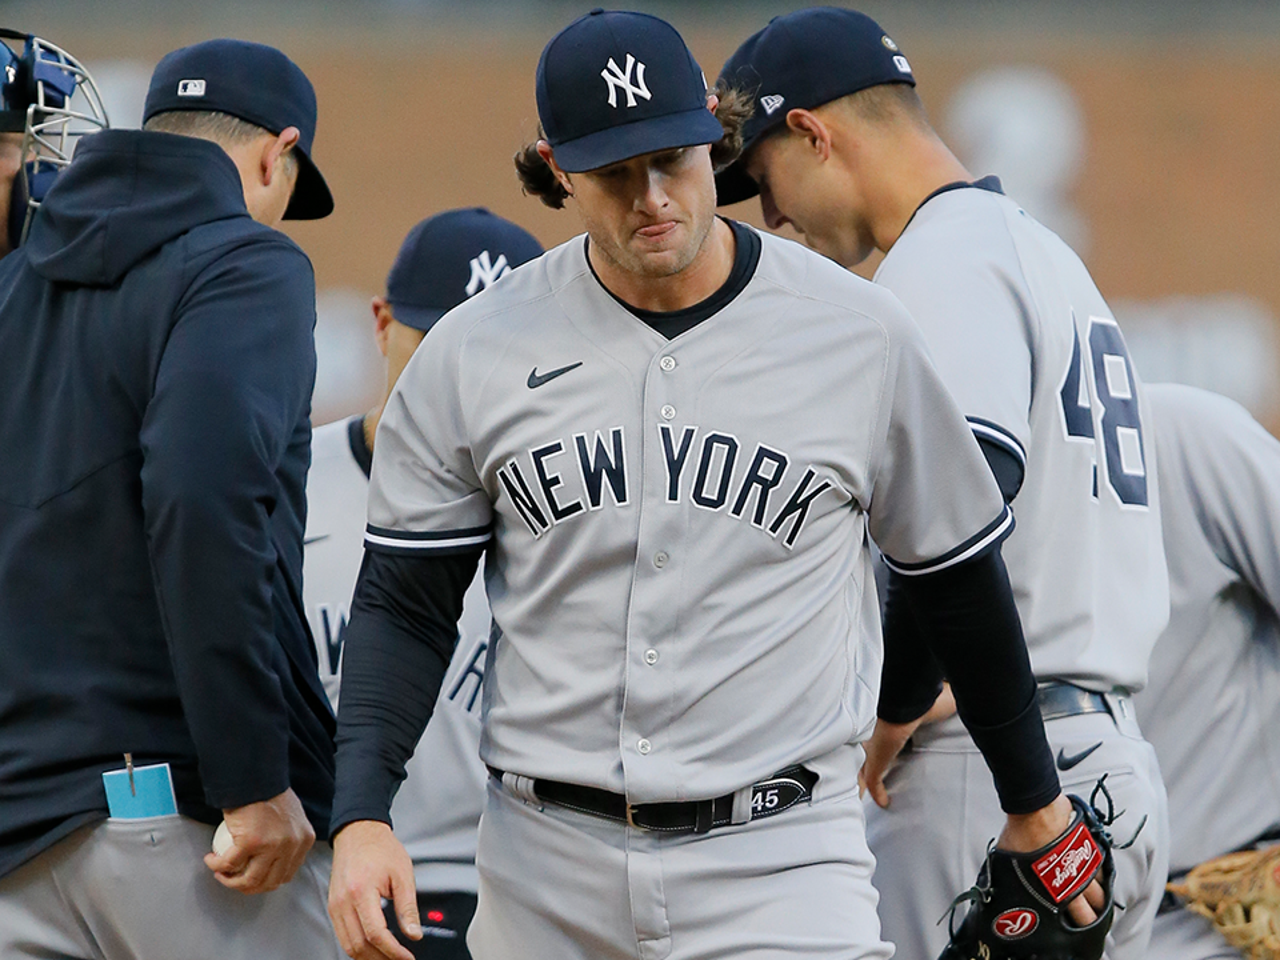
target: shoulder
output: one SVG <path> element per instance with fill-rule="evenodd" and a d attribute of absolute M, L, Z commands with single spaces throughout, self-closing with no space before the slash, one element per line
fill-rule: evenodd
<path fill-rule="evenodd" d="M 581 238 L 575 238 L 517 267 L 494 284 L 464 301 L 444 315 L 429 331 L 426 342 L 450 340 L 461 344 L 480 336 L 503 333 L 525 326 L 532 318 L 539 304 L 552 298 L 558 286 L 562 286 L 574 276 L 587 270 L 585 256 L 576 251 L 581 244 Z"/>
<path fill-rule="evenodd" d="M 798 304 L 807 305 L 827 315 L 869 322 L 894 336 L 911 335 L 914 329 L 907 311 L 895 294 L 886 288 L 865 280 L 842 266 L 796 242 L 761 232 L 762 251 L 755 279 Z"/>
<path fill-rule="evenodd" d="M 294 241 L 280 232 L 243 216 L 198 225 L 169 244 L 185 264 L 192 287 L 198 288 L 209 283 L 227 287 L 233 297 L 236 293 L 259 300 L 295 302 L 298 297 L 314 290 L 314 271 L 310 259 Z"/>
<path fill-rule="evenodd" d="M 1242 405 L 1227 397 L 1199 388 L 1173 383 L 1143 384 L 1145 398 L 1150 408 L 1159 442 L 1166 447 L 1194 448 L 1207 451 L 1215 448 L 1240 444 L 1257 442 L 1269 438 L 1265 430 Z"/>
<path fill-rule="evenodd" d="M 1008 258 L 1008 263 L 1016 263 L 1014 231 L 1020 227 L 1018 220 L 1026 216 L 1018 205 L 1003 195 L 980 189 L 959 189 L 946 192 L 927 201 L 916 213 L 886 255 L 877 271 L 875 279 L 883 284 L 901 275 L 920 276 L 921 271 L 932 273 L 939 269 L 954 271 L 996 266 Z"/>
<path fill-rule="evenodd" d="M 1153 410 L 1158 416 L 1183 419 L 1198 419 L 1208 421 L 1216 419 L 1236 419 L 1253 420 L 1245 408 L 1235 401 L 1222 395 L 1196 387 L 1174 383 L 1145 383 L 1144 388 Z"/>

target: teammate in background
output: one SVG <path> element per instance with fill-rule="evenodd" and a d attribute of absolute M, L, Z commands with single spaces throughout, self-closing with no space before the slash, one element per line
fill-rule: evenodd
<path fill-rule="evenodd" d="M 1168 789 L 1171 833 L 1170 873 L 1175 879 L 1200 862 L 1265 841 L 1280 841 L 1280 746 L 1275 735 L 1280 726 L 1280 444 L 1234 401 L 1191 387 L 1162 384 L 1147 387 L 1160 468 L 1161 510 L 1168 556 L 1172 604 L 1170 622 L 1152 654 L 1150 684 L 1135 698 L 1144 730 L 1156 750 Z M 1207 920 L 1184 909 L 1170 897 L 1157 915 L 1148 956 L 1153 960 L 1200 960 L 1238 956 Z"/>
<path fill-rule="evenodd" d="M 91 76 L 74 57 L 40 37 L 0 27 L 0 259 L 20 245 L 34 211 L 62 167 L 66 165 L 80 136 L 109 126 L 101 97 Z"/>
<path fill-rule="evenodd" d="M 1119 913 L 1107 943 L 1109 960 L 1143 957 L 1163 885 L 1167 852 L 1166 800 L 1154 752 L 1141 737 L 1129 694 L 1145 684 L 1149 652 L 1167 621 L 1168 587 L 1145 402 L 1118 326 L 1084 266 L 1063 242 L 1004 196 L 995 176 L 975 180 L 932 130 L 917 96 L 910 63 L 874 20 L 854 11 L 827 7 L 804 10 L 778 18 L 744 42 L 723 67 L 717 88 L 751 96 L 756 111 L 745 127 L 743 158 L 717 178 L 721 205 L 758 195 L 769 227 L 791 223 L 812 247 L 850 268 L 878 249 L 886 254 L 874 280 L 897 295 L 920 326 L 939 375 L 967 418 L 1019 523 L 1003 549 L 1039 688 L 1040 705 L 1067 791 L 1086 795 L 1104 773 L 1117 811 L 1128 811 L 1115 828 L 1123 842 L 1146 821 L 1131 849 L 1117 852 Z M 869 747 L 864 780 L 878 806 L 867 813 L 885 933 L 906 958 L 935 958 L 947 942 L 947 927 L 937 923 L 956 894 L 970 886 L 999 827 L 991 778 L 977 761 L 977 749 L 957 718 L 915 729 L 931 702 L 925 699 L 904 705 L 880 703 L 880 723 Z M 886 626 L 886 686 L 901 672 L 917 670 L 939 677 L 936 665 L 912 656 L 913 643 Z M 910 604 L 910 571 L 891 571 L 887 610 Z M 884 773 L 909 737 L 914 745 L 887 778 Z M 965 693 L 955 690 L 963 714 Z"/>
<path fill-rule="evenodd" d="M 543 251 L 537 240 L 523 229 L 481 208 L 447 211 L 422 221 L 409 232 L 387 277 L 386 295 L 373 298 L 375 338 L 386 360 L 386 391 L 380 404 L 368 413 L 316 428 L 307 485 L 308 514 L 304 558 L 304 600 L 317 645 L 322 678 L 333 703 L 337 704 L 343 633 L 363 551 L 369 472 L 377 423 L 396 380 L 428 330 L 447 311 Z M 474 866 L 477 824 L 483 807 L 486 772 L 478 756 L 480 693 L 491 622 L 482 577 L 477 575 L 468 591 L 459 623 L 459 640 L 439 700 L 391 809 L 396 835 L 412 855 L 423 937 L 400 940 L 417 958 L 466 958 L 464 932 L 475 910 L 477 882 Z"/>
<path fill-rule="evenodd" d="M 313 841 L 326 826 L 333 789 L 333 717 L 318 677 L 300 596 L 305 477 L 310 446 L 309 403 L 314 376 L 314 282 L 307 256 L 274 227 L 282 218 L 317 219 L 333 209 L 329 190 L 309 157 L 316 120 L 315 93 L 302 71 L 277 49 L 217 39 L 170 53 L 153 72 L 141 131 L 107 131 L 85 140 L 40 208 L 24 245 L 0 264 L 0 407 L 11 413 L 0 422 L 0 680 L 0 956 L 151 959 L 341 956 L 325 915 L 323 892 L 331 854 Z M 232 843 L 223 854 L 209 853 L 215 824 L 225 819 Z"/>
<path fill-rule="evenodd" d="M 715 217 L 714 165 L 736 155 L 736 122 L 722 130 L 698 66 L 672 26 L 646 14 L 596 11 L 568 25 L 544 48 L 535 80 L 543 138 L 516 156 L 525 189 L 555 208 L 571 197 L 588 229 L 454 310 L 435 326 L 393 389 L 380 424 L 370 496 L 370 527 L 345 650 L 331 910 L 342 944 L 354 958 L 407 957 L 383 927 L 378 896 L 393 897 L 400 924 L 416 923 L 408 859 L 387 826 L 390 795 L 432 707 L 453 647 L 463 595 L 483 549 L 487 592 L 500 635 L 485 675 L 482 754 L 491 771 L 477 854 L 481 894 L 467 940 L 476 958 L 779 957 L 884 958 L 855 774 L 873 723 L 881 644 L 866 532 L 933 597 L 922 626 L 984 738 L 1009 815 L 1005 842 L 1031 850 L 1060 835 L 1070 816 L 1046 742 L 998 544 L 1008 529 L 1008 509 L 964 420 L 934 374 L 912 322 L 893 296 L 794 244 Z M 1094 916 L 1082 897 L 1077 918 Z"/>

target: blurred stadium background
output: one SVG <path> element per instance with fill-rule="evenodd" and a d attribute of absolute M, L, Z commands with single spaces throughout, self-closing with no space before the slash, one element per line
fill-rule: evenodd
<path fill-rule="evenodd" d="M 910 58 L 932 118 L 975 175 L 999 174 L 1012 196 L 1077 247 L 1121 320 L 1143 378 L 1205 385 L 1240 400 L 1273 430 L 1280 424 L 1280 2 L 1172 0 L 900 0 L 856 5 L 879 20 Z M 378 393 L 381 375 L 368 310 L 405 231 L 422 217 L 456 205 L 483 205 L 531 229 L 548 247 L 579 231 L 573 210 L 554 212 L 521 195 L 509 158 L 536 133 L 533 72 L 544 41 L 589 5 L 491 0 L 50 0 L 0 0 L 0 25 L 43 35 L 86 63 L 105 95 L 113 126 L 138 126 L 150 69 L 170 49 L 210 37 L 233 36 L 278 45 L 300 64 L 316 85 L 321 111 L 314 156 L 336 194 L 337 210 L 328 220 L 285 227 L 315 262 L 319 294 L 317 423 L 364 409 Z M 686 2 L 677 4 L 637 2 L 626 6 L 663 15 L 682 31 L 711 79 L 734 46 L 773 15 L 804 4 Z M 758 206 L 750 202 L 728 212 L 758 225 Z"/>

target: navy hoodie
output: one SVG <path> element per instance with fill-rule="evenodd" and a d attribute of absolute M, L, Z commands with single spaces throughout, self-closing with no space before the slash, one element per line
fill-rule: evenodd
<path fill-rule="evenodd" d="M 333 781 L 333 718 L 320 683 L 300 598 L 310 400 L 314 378 L 314 279 L 309 259 L 286 236 L 249 218 L 237 169 L 218 145 L 151 131 L 106 131 L 85 139 L 38 211 L 26 245 L 0 262 L 0 877 L 84 824 L 108 816 L 101 772 L 123 768 L 126 751 L 136 764 L 170 763 L 181 812 L 213 824 L 221 810 L 269 798 L 293 786 L 319 836 L 326 836 Z"/>

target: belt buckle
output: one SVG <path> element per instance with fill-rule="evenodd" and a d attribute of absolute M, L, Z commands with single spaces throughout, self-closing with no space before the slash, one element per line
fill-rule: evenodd
<path fill-rule="evenodd" d="M 627 825 L 635 829 L 646 830 L 645 826 L 640 824 L 635 821 L 633 815 L 635 806 L 628 801 L 625 808 L 625 817 Z"/>

